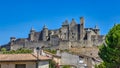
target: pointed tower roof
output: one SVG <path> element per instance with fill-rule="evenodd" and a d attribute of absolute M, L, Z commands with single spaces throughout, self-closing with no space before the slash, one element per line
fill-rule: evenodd
<path fill-rule="evenodd" d="M 32 26 L 31 29 L 31 30 L 35 30 Z"/>
<path fill-rule="evenodd" d="M 63 22 L 62 26 L 67 25 L 69 25 L 68 20 L 65 20 L 65 22 Z"/>
<path fill-rule="evenodd" d="M 43 29 L 46 29 L 48 27 L 45 25 L 44 24 Z"/>
<path fill-rule="evenodd" d="M 87 32 L 91 32 L 91 31 L 88 27 Z"/>
<path fill-rule="evenodd" d="M 99 29 L 97 25 L 95 25 L 95 29 Z"/>
<path fill-rule="evenodd" d="M 35 30 L 32 26 L 30 31 L 32 32 L 33 31 L 35 31 Z"/>
<path fill-rule="evenodd" d="M 73 17 L 72 20 L 71 25 L 76 25 L 75 19 Z"/>
<path fill-rule="evenodd" d="M 76 21 L 74 20 L 76 19 L 72 18 L 72 22 Z"/>

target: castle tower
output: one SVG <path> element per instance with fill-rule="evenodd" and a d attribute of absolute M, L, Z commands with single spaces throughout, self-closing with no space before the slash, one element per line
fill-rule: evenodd
<path fill-rule="evenodd" d="M 87 32 L 87 40 L 90 41 L 91 41 L 91 30 L 89 29 L 85 32 Z"/>
<path fill-rule="evenodd" d="M 83 40 L 84 36 L 84 18 L 82 17 L 80 17 L 80 40 Z"/>
<path fill-rule="evenodd" d="M 9 48 L 6 49 L 10 50 L 13 49 L 14 43 L 16 41 L 16 37 L 10 37 L 10 44 Z"/>
<path fill-rule="evenodd" d="M 65 20 L 65 22 L 63 22 L 61 30 L 61 39 L 64 40 L 69 40 L 69 25 L 68 20 Z"/>
<path fill-rule="evenodd" d="M 13 42 L 17 39 L 15 37 L 10 37 L 10 42 Z"/>
<path fill-rule="evenodd" d="M 47 29 L 46 25 L 43 26 L 42 37 L 43 41 L 47 41 L 48 37 L 48 27 Z"/>
<path fill-rule="evenodd" d="M 33 27 L 32 27 L 30 31 L 29 38 L 30 41 L 34 41 L 34 39 L 35 31 Z"/>
<path fill-rule="evenodd" d="M 99 35 L 100 34 L 100 30 L 97 26 L 96 24 L 94 31 L 95 30 L 96 35 Z"/>
<path fill-rule="evenodd" d="M 92 45 L 90 45 L 91 43 L 91 30 L 89 29 L 86 31 L 87 35 L 87 43 L 88 47 Z"/>
<path fill-rule="evenodd" d="M 69 26 L 69 39 L 70 41 L 74 41 L 78 40 L 78 28 L 76 23 L 74 19 L 73 18 Z"/>

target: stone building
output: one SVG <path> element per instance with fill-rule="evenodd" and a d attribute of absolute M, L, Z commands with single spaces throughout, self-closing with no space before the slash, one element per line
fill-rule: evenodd
<path fill-rule="evenodd" d="M 6 45 L 2 46 L 5 47 L 8 49 L 15 49 L 23 47 L 29 48 L 40 47 L 44 46 L 45 47 L 55 48 L 64 49 L 68 49 L 72 47 L 89 47 L 98 46 L 102 44 L 104 40 L 104 35 L 100 35 L 100 30 L 96 25 L 95 28 L 85 28 L 84 24 L 85 26 L 84 18 L 82 17 L 80 17 L 80 23 L 76 24 L 78 23 L 73 19 L 72 20 L 69 24 L 68 20 L 65 20 L 62 25 L 59 29 L 51 30 L 48 29 L 46 25 L 44 25 L 42 30 L 37 32 L 38 31 L 35 31 L 32 27 L 29 34 L 29 37 L 27 38 L 20 38 L 16 39 L 15 37 L 11 37 L 10 40 L 10 42 Z"/>

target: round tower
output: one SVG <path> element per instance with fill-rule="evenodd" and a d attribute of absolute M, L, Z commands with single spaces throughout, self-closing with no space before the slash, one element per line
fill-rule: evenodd
<path fill-rule="evenodd" d="M 34 41 L 34 39 L 35 31 L 33 27 L 32 27 L 30 31 L 29 38 L 30 41 Z"/>
<path fill-rule="evenodd" d="M 10 37 L 10 42 L 13 42 L 17 39 L 15 37 Z"/>
<path fill-rule="evenodd" d="M 93 46 L 91 44 L 91 30 L 89 29 L 86 31 L 87 35 L 87 46 L 89 47 Z"/>
<path fill-rule="evenodd" d="M 65 22 L 63 22 L 60 35 L 61 35 L 61 39 L 64 40 L 69 40 L 69 32 L 68 34 L 69 30 L 69 25 L 68 20 L 65 20 Z"/>
<path fill-rule="evenodd" d="M 48 29 L 45 24 L 43 27 L 42 35 L 43 39 L 42 37 L 43 41 L 47 41 L 48 37 Z"/>
<path fill-rule="evenodd" d="M 96 35 L 99 35 L 100 34 L 100 30 L 96 24 L 94 31 L 95 30 Z"/>
<path fill-rule="evenodd" d="M 10 37 L 10 49 L 13 49 L 14 42 L 16 41 L 16 38 L 14 37 Z"/>
<path fill-rule="evenodd" d="M 89 29 L 85 32 L 87 32 L 87 40 L 90 41 L 91 41 L 91 30 Z"/>
<path fill-rule="evenodd" d="M 80 17 L 80 40 L 83 40 L 84 36 L 84 17 Z"/>

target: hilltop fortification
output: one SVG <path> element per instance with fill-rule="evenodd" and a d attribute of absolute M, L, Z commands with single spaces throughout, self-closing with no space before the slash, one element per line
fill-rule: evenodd
<path fill-rule="evenodd" d="M 13 49 L 24 48 L 28 48 L 43 47 L 41 46 L 52 48 L 67 49 L 75 47 L 91 47 L 98 46 L 102 44 L 104 40 L 104 35 L 100 35 L 100 29 L 96 26 L 93 28 L 85 28 L 85 24 L 84 19 L 83 17 L 80 17 L 80 23 L 77 24 L 75 20 L 73 18 L 71 22 L 68 22 L 68 20 L 65 20 L 62 24 L 62 25 L 59 29 L 49 30 L 46 25 L 44 25 L 42 30 L 37 32 L 34 28 L 31 28 L 29 35 L 28 33 L 28 38 L 20 38 L 16 39 L 15 37 L 11 37 L 10 40 L 10 42 L 6 45 L 3 46 L 7 48 L 8 49 Z"/>

